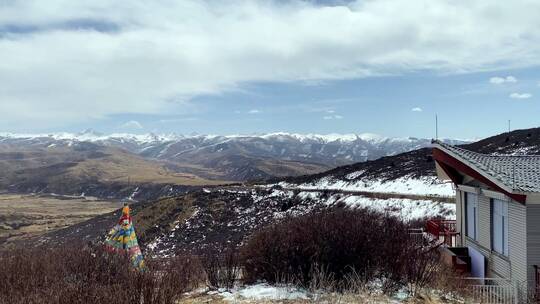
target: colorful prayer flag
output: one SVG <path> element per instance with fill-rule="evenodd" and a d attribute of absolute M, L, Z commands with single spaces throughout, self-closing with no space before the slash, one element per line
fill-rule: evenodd
<path fill-rule="evenodd" d="M 105 241 L 105 246 L 108 251 L 127 254 L 129 256 L 132 263 L 135 268 L 141 270 L 144 268 L 144 259 L 138 243 L 135 231 L 130 214 L 129 207 L 126 202 L 122 210 L 122 214 L 118 223 L 110 231 Z"/>

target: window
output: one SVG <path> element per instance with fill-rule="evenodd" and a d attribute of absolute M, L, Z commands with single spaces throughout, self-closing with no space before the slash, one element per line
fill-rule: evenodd
<path fill-rule="evenodd" d="M 491 199 L 491 234 L 492 250 L 504 255 L 508 255 L 508 203 L 509 202 L 497 199 Z"/>
<path fill-rule="evenodd" d="M 465 215 L 466 231 L 466 235 L 471 238 L 477 240 L 477 212 L 478 208 L 477 201 L 477 195 L 473 193 L 465 192 L 465 200 L 466 210 Z"/>

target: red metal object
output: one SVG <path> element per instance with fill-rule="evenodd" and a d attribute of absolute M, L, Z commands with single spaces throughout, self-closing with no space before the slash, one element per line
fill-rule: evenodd
<path fill-rule="evenodd" d="M 456 229 L 456 220 L 428 220 L 426 224 L 426 231 L 436 238 L 443 241 L 445 245 L 451 246 L 455 246 L 456 236 L 458 233 Z"/>

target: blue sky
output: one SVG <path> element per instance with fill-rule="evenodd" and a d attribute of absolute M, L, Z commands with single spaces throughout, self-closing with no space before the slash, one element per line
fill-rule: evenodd
<path fill-rule="evenodd" d="M 101 0 L 90 3 L 54 0 L 50 1 L 13 1 L 0 3 L 0 94 L 0 132 L 76 132 L 90 127 L 101 132 L 248 134 L 282 131 L 304 133 L 376 133 L 388 136 L 433 137 L 435 117 L 438 113 L 440 136 L 458 138 L 479 138 L 506 131 L 509 118 L 513 129 L 539 126 L 540 102 L 540 34 L 531 29 L 540 28 L 540 5 L 533 2 L 494 3 L 490 1 L 353 1 L 233 1 L 226 4 L 210 1 L 135 1 L 128 3 Z"/>
<path fill-rule="evenodd" d="M 453 75 L 435 75 L 431 73 L 417 73 L 408 75 L 332 81 L 317 84 L 293 83 L 254 83 L 243 86 L 241 91 L 230 92 L 218 95 L 207 95 L 196 97 L 191 102 L 196 105 L 185 113 L 177 115 L 119 115 L 102 120 L 99 130 L 109 131 L 162 132 L 227 134 L 244 133 L 248 134 L 280 131 L 304 133 L 357 133 L 368 132 L 394 136 L 434 137 L 435 128 L 435 115 L 439 115 L 439 136 L 461 138 L 479 138 L 506 131 L 510 119 L 512 129 L 540 126 L 540 104 L 535 96 L 540 96 L 540 69 L 531 68 L 503 71 Z M 503 77 L 513 76 L 517 82 L 491 83 L 490 78 Z M 533 96 L 527 98 L 511 98 L 510 94 L 523 91 Z M 96 128 L 93 123 L 72 126 L 73 130 Z M 137 121 L 142 126 L 122 127 L 120 122 Z"/>

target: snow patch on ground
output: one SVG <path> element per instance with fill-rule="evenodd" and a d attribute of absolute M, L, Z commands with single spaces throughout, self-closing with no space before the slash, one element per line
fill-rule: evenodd
<path fill-rule="evenodd" d="M 342 293 L 332 292 L 321 290 L 315 291 L 311 291 L 289 284 L 272 285 L 265 283 L 259 283 L 254 285 L 238 286 L 230 290 L 222 288 L 217 290 L 199 290 L 185 294 L 193 298 L 203 295 L 204 303 L 211 302 L 218 297 L 224 302 L 233 303 L 328 303 L 385 303 L 392 304 L 409 303 L 410 295 L 405 289 L 401 289 L 394 293 L 389 295 L 383 293 L 380 285 L 376 282 L 371 282 L 366 285 L 366 292 L 352 293 L 348 292 Z M 432 294 L 436 291 L 428 291 Z M 210 298 L 204 298 L 204 296 L 210 296 Z"/>
<path fill-rule="evenodd" d="M 367 208 L 394 215 L 406 220 L 411 220 L 426 217 L 431 218 L 443 216 L 447 219 L 455 219 L 455 204 L 451 203 L 445 203 L 428 200 L 419 200 L 395 198 L 384 199 L 370 198 L 366 197 L 349 195 L 340 200 L 350 207 L 355 208 Z"/>
<path fill-rule="evenodd" d="M 303 200 L 309 199 L 318 202 L 327 206 L 335 205 L 339 203 L 343 203 L 350 208 L 366 208 L 393 215 L 401 218 L 404 220 L 409 220 L 418 219 L 426 217 L 430 218 L 439 217 L 443 217 L 447 219 L 455 219 L 455 204 L 451 203 L 447 203 L 430 200 L 423 200 L 403 198 L 388 198 L 384 199 L 378 198 L 374 198 L 358 195 L 346 194 L 333 194 L 326 198 L 322 192 L 301 192 L 296 196 Z"/>
<path fill-rule="evenodd" d="M 227 301 L 233 302 L 239 299 L 264 300 L 286 300 L 309 299 L 307 291 L 291 286 L 286 285 L 282 286 L 273 286 L 266 283 L 260 283 L 258 284 L 246 286 L 228 291 L 220 291 L 219 294 Z"/>
<path fill-rule="evenodd" d="M 366 170 L 359 170 L 361 171 L 357 171 L 346 175 L 345 178 L 348 180 L 353 180 L 357 178 L 362 175 L 365 171 Z"/>
<path fill-rule="evenodd" d="M 281 182 L 279 185 L 286 188 L 294 188 L 310 190 L 323 190 L 327 189 L 331 190 L 354 191 L 374 192 L 383 193 L 395 193 L 421 195 L 433 195 L 449 197 L 456 195 L 451 183 L 442 183 L 434 176 L 426 176 L 419 178 L 413 178 L 408 176 L 404 176 L 390 181 L 384 181 L 379 179 L 371 180 L 366 179 L 356 180 L 343 180 L 330 177 L 325 177 L 311 183 L 307 183 L 296 185 Z M 354 173 L 351 173 L 345 178 L 350 179 L 354 178 Z M 354 172 L 359 174 L 362 172 Z"/>
<path fill-rule="evenodd" d="M 405 220 L 421 219 L 426 217 L 430 218 L 441 217 L 448 219 L 455 219 L 456 208 L 454 203 L 447 203 L 434 200 L 424 199 L 394 198 L 374 198 L 361 195 L 336 193 L 329 195 L 322 192 L 314 191 L 301 191 L 295 194 L 294 191 L 273 189 L 270 195 L 262 196 L 255 192 L 252 194 L 254 201 L 262 201 L 265 199 L 282 197 L 285 198 L 297 198 L 304 203 L 303 208 L 292 208 L 286 212 L 282 213 L 276 213 L 273 217 L 278 218 L 289 216 L 295 216 L 307 213 L 314 209 L 318 205 L 331 206 L 342 203 L 351 208 L 366 208 L 393 215 L 401 218 Z"/>

